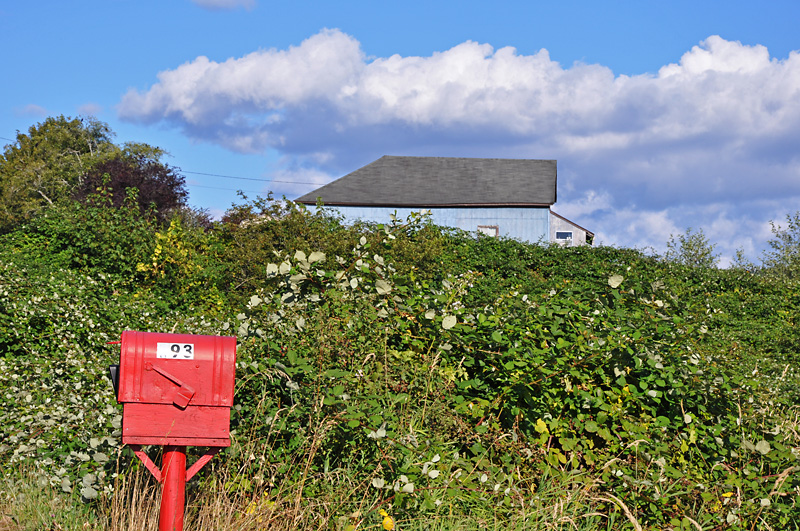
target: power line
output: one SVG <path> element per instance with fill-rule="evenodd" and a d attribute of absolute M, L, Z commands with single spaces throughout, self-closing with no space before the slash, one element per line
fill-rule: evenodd
<path fill-rule="evenodd" d="M 269 182 L 272 180 L 268 179 L 263 179 L 246 177 L 242 177 L 225 175 L 208 173 L 189 171 L 183 170 L 179 168 L 179 170 L 183 173 L 198 175 L 210 176 L 226 178 L 233 179 L 245 180 L 254 181 Z"/>
<path fill-rule="evenodd" d="M 188 171 L 178 167 L 177 169 L 183 173 L 197 175 L 217 177 L 231 179 L 251 181 L 274 183 L 299 184 L 318 185 L 318 182 L 308 182 L 274 179 L 266 179 L 247 177 L 235 176 L 202 172 Z M 0 139 L 16 142 L 16 140 L 0 136 Z M 207 188 L 213 188 L 208 186 L 194 185 Z M 231 189 L 217 188 L 221 190 L 229 190 Z"/>
<path fill-rule="evenodd" d="M 315 185 L 320 184 L 315 182 L 307 182 L 273 179 L 264 179 L 248 177 L 234 176 L 210 173 L 189 171 L 178 168 L 183 173 L 197 175 L 217 177 L 231 179 L 262 182 L 271 183 L 302 184 Z M 237 191 L 233 189 L 207 186 L 195 184 L 190 184 L 190 186 L 222 190 Z M 0 139 L 15 142 L 15 140 L 0 136 Z M 244 192 L 261 193 L 253 190 L 240 190 Z"/>
<path fill-rule="evenodd" d="M 248 177 L 234 176 L 218 174 L 190 171 L 179 169 L 183 173 L 197 175 L 209 176 L 232 179 L 253 181 L 273 183 L 304 184 L 320 184 L 315 182 L 304 182 L 287 180 L 271 179 L 264 179 Z"/>
<path fill-rule="evenodd" d="M 229 191 L 238 191 L 254 193 L 264 193 L 263 191 L 247 190 L 243 190 L 226 188 L 209 186 L 194 184 L 189 183 L 188 186 L 192 187 L 196 187 L 210 189 Z"/>

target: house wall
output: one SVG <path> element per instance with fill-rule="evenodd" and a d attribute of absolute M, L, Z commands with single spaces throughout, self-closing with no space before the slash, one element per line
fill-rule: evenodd
<path fill-rule="evenodd" d="M 496 230 L 496 235 L 531 242 L 548 241 L 551 232 L 550 227 L 551 220 L 550 211 L 548 207 L 538 208 L 503 207 L 501 208 L 430 208 L 433 223 L 441 226 L 458 228 L 466 231 L 475 232 L 482 226 L 482 232 L 489 234 Z M 362 220 L 380 223 L 389 223 L 394 212 L 399 220 L 405 219 L 413 212 L 419 212 L 421 209 L 381 207 L 330 207 L 342 214 L 349 221 Z"/>
<path fill-rule="evenodd" d="M 550 236 L 550 241 L 569 246 L 581 246 L 586 244 L 586 231 L 564 219 L 554 215 L 551 215 L 549 234 Z M 557 232 L 572 232 L 572 239 L 568 241 L 560 240 L 556 238 Z"/>

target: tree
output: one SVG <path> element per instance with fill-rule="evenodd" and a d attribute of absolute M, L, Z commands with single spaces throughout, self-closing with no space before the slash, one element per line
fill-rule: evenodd
<path fill-rule="evenodd" d="M 676 237 L 672 234 L 667 244 L 667 251 L 664 258 L 668 261 L 692 267 L 710 268 L 715 267 L 719 259 L 719 254 L 714 253 L 714 245 L 709 242 L 701 228 L 697 232 L 693 232 L 691 228 L 687 228 L 684 234 L 681 234 Z"/>
<path fill-rule="evenodd" d="M 70 195 L 72 188 L 79 183 L 86 169 L 94 160 L 115 149 L 111 139 L 113 135 L 107 125 L 92 118 L 66 118 L 62 115 L 56 118 L 48 118 L 43 122 L 30 127 L 27 134 L 17 132 L 16 142 L 6 147 L 0 158 L 0 232 L 29 219 L 44 207 L 51 206 Z"/>
<path fill-rule="evenodd" d="M 735 251 L 735 254 L 730 267 L 732 269 L 741 270 L 751 272 L 753 272 L 760 268 L 759 266 L 751 261 L 746 255 L 743 249 L 740 248 Z"/>
<path fill-rule="evenodd" d="M 16 142 L 6 147 L 0 158 L 0 233 L 9 231 L 19 224 L 35 217 L 42 211 L 59 203 L 76 199 L 84 201 L 102 187 L 112 192 L 113 206 L 119 208 L 128 196 L 126 189 L 135 188 L 139 191 L 138 204 L 141 211 L 153 207 L 159 220 L 163 221 L 177 209 L 185 207 L 188 194 L 185 188 L 185 179 L 181 174 L 161 161 L 166 151 L 143 143 L 127 143 L 120 147 L 112 142 L 113 134 L 108 125 L 93 118 L 67 118 L 59 116 L 30 127 L 27 134 L 17 133 Z"/>
<path fill-rule="evenodd" d="M 126 190 L 135 187 L 138 191 L 137 201 L 141 212 L 153 208 L 158 220 L 162 222 L 169 218 L 175 211 L 186 206 L 186 200 L 188 193 L 185 188 L 185 178 L 173 168 L 159 161 L 165 151 L 144 144 L 129 143 L 111 157 L 97 162 L 90 168 L 73 194 L 74 199 L 85 200 L 103 186 L 112 192 L 112 204 L 119 209 L 126 200 Z"/>
<path fill-rule="evenodd" d="M 764 266 L 768 272 L 787 278 L 800 278 L 800 210 L 792 215 L 786 215 L 787 226 L 785 228 L 770 220 L 771 230 L 774 237 L 768 243 L 770 249 L 764 253 L 762 261 Z"/>

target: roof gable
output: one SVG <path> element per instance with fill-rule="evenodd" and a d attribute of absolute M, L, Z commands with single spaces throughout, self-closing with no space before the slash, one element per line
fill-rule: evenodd
<path fill-rule="evenodd" d="M 426 157 L 384 156 L 374 162 L 298 198 L 297 202 L 312 204 L 320 197 L 324 204 L 334 206 L 391 206 L 402 207 L 489 206 L 549 206 L 556 202 L 556 160 Z"/>
<path fill-rule="evenodd" d="M 562 220 L 572 226 L 578 229 L 584 231 L 588 235 L 594 238 L 594 233 L 559 214 L 551 210 L 550 215 L 558 218 Z"/>

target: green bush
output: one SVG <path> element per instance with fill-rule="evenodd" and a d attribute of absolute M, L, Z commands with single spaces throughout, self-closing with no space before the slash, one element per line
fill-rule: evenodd
<path fill-rule="evenodd" d="M 142 277 L 137 272 L 137 264 L 146 260 L 155 245 L 154 233 L 156 226 L 153 219 L 141 214 L 135 200 L 136 190 L 128 190 L 128 199 L 122 208 L 114 208 L 111 203 L 111 190 L 102 189 L 85 202 L 71 202 L 49 209 L 17 230 L 3 236 L 3 253 L 15 255 L 7 257 L 17 263 L 23 263 L 28 267 L 57 269 L 61 268 L 90 273 L 104 273 L 116 280 L 134 283 Z"/>

